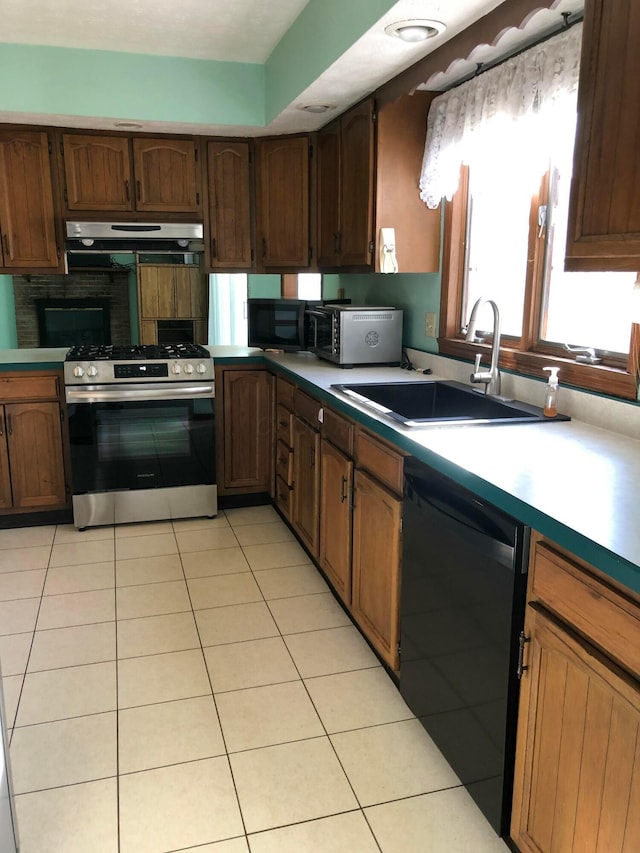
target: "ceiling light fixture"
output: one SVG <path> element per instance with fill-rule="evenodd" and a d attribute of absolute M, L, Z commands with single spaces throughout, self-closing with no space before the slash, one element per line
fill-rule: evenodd
<path fill-rule="evenodd" d="M 336 108 L 335 105 L 319 104 L 300 104 L 297 108 L 303 111 L 316 114 L 321 114 Z"/>
<path fill-rule="evenodd" d="M 131 130 L 134 129 L 140 129 L 144 126 L 141 123 L 121 121 L 123 122 L 117 122 L 113 125 L 118 128 Z"/>
<path fill-rule="evenodd" d="M 385 33 L 391 36 L 397 37 L 406 42 L 413 43 L 424 41 L 435 37 L 441 34 L 447 27 L 441 22 L 429 19 L 410 19 L 393 23 L 385 27 Z"/>

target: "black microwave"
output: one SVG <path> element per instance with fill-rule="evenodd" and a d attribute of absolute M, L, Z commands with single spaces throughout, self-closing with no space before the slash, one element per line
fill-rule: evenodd
<path fill-rule="evenodd" d="M 306 350 L 305 331 L 305 310 L 307 305 L 306 300 L 274 298 L 251 298 L 247 300 L 248 334 L 248 346 L 292 352 Z"/>

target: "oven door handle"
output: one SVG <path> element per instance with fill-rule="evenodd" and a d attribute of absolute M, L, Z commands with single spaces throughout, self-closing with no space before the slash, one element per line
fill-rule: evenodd
<path fill-rule="evenodd" d="M 141 400 L 172 400 L 188 398 L 192 399 L 202 397 L 214 398 L 214 385 L 210 384 L 200 385 L 161 387 L 126 388 L 96 387 L 73 388 L 67 387 L 65 391 L 66 403 L 122 402 L 133 402 Z"/>

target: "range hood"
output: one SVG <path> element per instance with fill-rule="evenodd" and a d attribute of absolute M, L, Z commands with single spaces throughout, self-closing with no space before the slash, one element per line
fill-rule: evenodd
<path fill-rule="evenodd" d="M 196 253 L 204 251 L 203 234 L 203 225 L 199 223 L 178 223 L 86 222 L 68 221 L 66 225 L 65 251 L 69 253 L 98 254 L 138 253 L 159 254 L 175 254 Z"/>

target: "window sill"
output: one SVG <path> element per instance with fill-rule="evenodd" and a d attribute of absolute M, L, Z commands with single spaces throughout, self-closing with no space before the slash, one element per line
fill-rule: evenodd
<path fill-rule="evenodd" d="M 637 378 L 625 370 L 603 365 L 591 365 L 578 363 L 574 360 L 551 355 L 532 352 L 524 352 L 512 348 L 501 346 L 499 366 L 524 375 L 547 379 L 548 375 L 543 370 L 544 366 L 561 365 L 560 383 L 616 397 L 635 400 L 637 396 Z M 452 356 L 473 362 L 476 353 L 482 352 L 487 354 L 482 363 L 487 363 L 491 349 L 490 344 L 469 343 L 460 339 L 438 338 L 439 354 Z"/>

